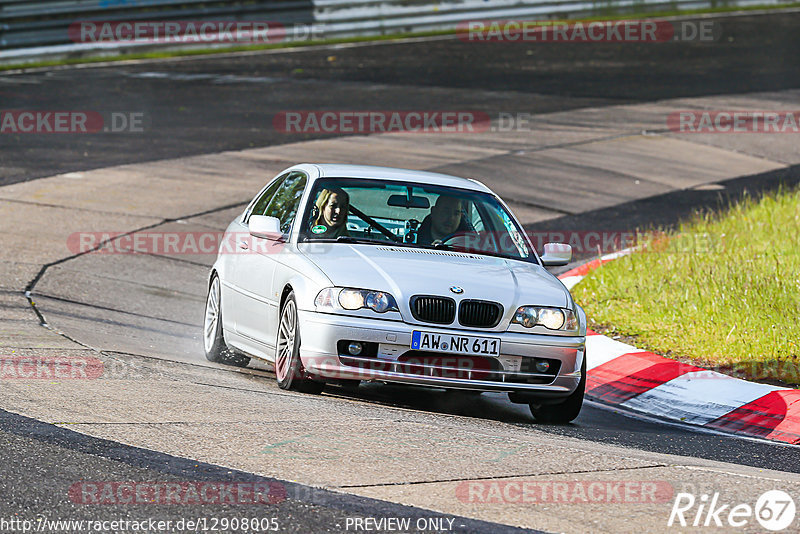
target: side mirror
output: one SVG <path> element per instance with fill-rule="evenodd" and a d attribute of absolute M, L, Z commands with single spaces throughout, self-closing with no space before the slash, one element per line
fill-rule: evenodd
<path fill-rule="evenodd" d="M 561 243 L 546 243 L 544 246 L 544 254 L 540 257 L 544 266 L 548 267 L 568 265 L 572 258 L 572 249 L 570 245 Z"/>
<path fill-rule="evenodd" d="M 248 227 L 249 231 L 252 236 L 271 240 L 279 240 L 283 235 L 280 228 L 280 220 L 275 217 L 259 215 L 253 215 L 249 218 Z"/>

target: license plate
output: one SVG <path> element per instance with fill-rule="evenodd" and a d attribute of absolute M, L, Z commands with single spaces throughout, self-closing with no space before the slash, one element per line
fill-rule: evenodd
<path fill-rule="evenodd" d="M 412 336 L 411 349 L 456 354 L 491 356 L 498 356 L 500 353 L 500 339 L 496 338 L 442 334 L 420 331 L 413 331 Z"/>

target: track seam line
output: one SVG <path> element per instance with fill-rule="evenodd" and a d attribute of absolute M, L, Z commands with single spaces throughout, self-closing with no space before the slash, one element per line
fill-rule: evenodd
<path fill-rule="evenodd" d="M 134 254 L 155 258 L 187 264 L 187 265 L 191 265 L 210 269 L 210 265 L 198 262 L 196 262 L 182 258 L 178 258 L 170 256 L 148 252 L 141 253 L 137 252 Z M 209 229 L 213 227 L 208 226 Z M 216 258 L 216 253 L 214 253 L 214 254 Z"/>
<path fill-rule="evenodd" d="M 48 268 L 97 251 L 107 244 L 124 237 L 168 223 L 209 214 L 240 206 L 248 205 L 249 201 L 242 201 L 207 210 L 184 216 L 172 218 L 163 218 L 158 222 L 140 227 L 121 234 L 107 240 L 102 241 L 87 251 L 81 252 L 44 264 L 32 281 L 28 283 L 24 291 L 28 293 L 32 292 L 36 285 Z"/>
<path fill-rule="evenodd" d="M 36 285 L 41 279 L 49 268 L 66 262 L 79 257 L 85 255 L 95 252 L 107 244 L 121 237 L 130 235 L 143 230 L 154 228 L 163 224 L 180 220 L 196 217 L 230 209 L 239 206 L 247 205 L 248 201 L 242 201 L 203 211 L 176 218 L 164 218 L 159 222 L 136 229 L 130 231 L 105 241 L 100 242 L 97 246 L 85 252 L 82 252 L 44 264 L 33 279 L 28 283 L 23 291 L 24 296 L 37 316 L 40 325 L 65 338 L 72 342 L 89 349 L 102 354 L 102 351 L 77 340 L 63 332 L 50 327 L 46 319 L 36 306 L 32 298 L 32 293 Z"/>
<path fill-rule="evenodd" d="M 142 287 L 150 289 L 159 290 L 164 289 L 163 287 L 142 282 L 133 281 L 105 274 L 92 274 L 93 277 L 114 282 L 118 282 Z M 130 252 L 132 253 L 123 253 L 124 255 L 147 256 L 171 261 L 173 257 L 148 253 Z M 66 267 L 62 270 L 72 273 L 85 273 L 85 269 L 70 268 Z M 175 293 L 189 297 L 197 296 L 194 294 L 186 291 L 174 290 L 169 290 Z M 209 268 L 209 265 L 201 264 L 195 264 L 195 265 Z M 202 295 L 198 297 L 205 303 L 205 297 Z M 49 296 L 44 293 L 37 293 L 37 295 L 44 296 Z M 50 295 L 48 295 L 52 298 L 60 298 Z"/>
<path fill-rule="evenodd" d="M 377 484 L 344 485 L 335 487 L 345 489 L 360 488 L 381 487 L 428 484 L 437 483 L 445 483 L 467 481 L 493 480 L 511 478 L 554 476 L 578 474 L 600 473 L 609 472 L 638 470 L 669 467 L 674 467 L 668 464 L 653 464 L 653 465 L 630 467 L 622 467 L 610 469 L 567 471 L 562 471 L 546 473 L 513 475 L 504 475 L 447 479 L 424 481 L 396 482 Z"/>
<path fill-rule="evenodd" d="M 169 364 L 189 366 L 195 368 L 212 369 L 216 371 L 222 371 L 239 375 L 244 374 L 252 376 L 264 376 L 253 372 L 269 372 L 258 369 L 246 368 L 231 368 L 223 366 L 218 367 L 211 365 L 189 361 L 173 360 L 135 353 L 116 350 L 108 350 L 92 349 L 96 352 L 108 357 L 112 357 L 119 355 L 150 360 L 156 362 L 160 362 Z M 197 383 L 201 385 L 208 385 L 222 387 L 211 384 Z"/>
<path fill-rule="evenodd" d="M 67 351 L 84 351 L 97 352 L 90 349 L 84 348 L 75 348 L 69 347 L 65 348 L 59 347 L 10 347 L 3 349 L 6 350 L 14 351 L 23 350 L 51 351 L 56 351 L 60 352 Z"/>
<path fill-rule="evenodd" d="M 104 311 L 108 311 L 143 318 L 191 327 L 199 327 L 195 324 L 188 323 L 146 315 L 134 312 L 130 312 L 109 307 L 85 303 L 66 298 L 58 297 L 42 293 L 36 293 L 37 298 L 43 298 L 76 305 Z"/>
<path fill-rule="evenodd" d="M 240 421 L 153 421 L 155 422 L 141 421 L 123 422 L 119 421 L 103 422 L 99 421 L 85 422 L 53 422 L 48 424 L 65 426 L 76 425 L 89 425 L 96 426 L 107 425 L 111 426 L 132 425 L 216 425 L 249 424 L 284 424 L 291 421 L 274 421 L 252 420 L 244 420 Z M 304 419 L 304 422 L 315 423 L 323 423 L 329 421 L 326 419 L 314 420 Z M 384 421 L 383 419 L 377 418 L 371 418 L 367 419 L 359 419 L 359 421 Z"/>
<path fill-rule="evenodd" d="M 158 219 L 158 216 L 144 215 L 138 215 L 129 213 L 98 210 L 82 207 L 73 207 L 62 205 L 10 198 L 0 196 L 0 201 L 43 207 L 53 208 L 93 213 L 105 215 L 109 215 L 131 217 L 150 219 Z M 63 176 L 61 175 L 54 175 L 53 177 Z M 11 186 L 16 184 L 7 184 Z"/>

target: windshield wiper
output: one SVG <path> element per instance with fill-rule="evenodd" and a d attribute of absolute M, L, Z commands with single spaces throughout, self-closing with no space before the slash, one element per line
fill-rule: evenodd
<path fill-rule="evenodd" d="M 434 243 L 436 244 L 420 245 L 415 245 L 419 248 L 426 249 L 432 249 L 452 251 L 465 254 L 469 254 L 481 256 L 487 256 L 511 260 L 523 261 L 531 263 L 537 263 L 532 261 L 530 256 L 526 257 L 515 256 L 502 253 L 476 249 L 474 250 L 466 250 L 449 244 L 441 243 Z"/>
<path fill-rule="evenodd" d="M 388 241 L 354 237 L 352 236 L 339 236 L 335 238 L 318 238 L 310 239 L 306 237 L 303 242 L 318 242 L 316 243 L 325 242 L 329 243 L 334 242 L 348 243 L 365 244 L 381 244 L 390 245 L 394 243 Z"/>
<path fill-rule="evenodd" d="M 384 240 L 378 240 L 365 238 L 361 238 L 350 236 L 340 236 L 336 238 L 337 242 L 353 243 L 366 244 L 392 244 Z"/>

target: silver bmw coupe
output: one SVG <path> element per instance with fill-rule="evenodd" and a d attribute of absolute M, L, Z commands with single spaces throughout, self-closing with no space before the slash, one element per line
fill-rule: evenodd
<path fill-rule="evenodd" d="M 203 338 L 207 359 L 245 367 L 253 357 L 273 363 L 279 387 L 318 394 L 327 382 L 355 384 L 365 380 L 464 390 L 507 392 L 513 402 L 528 404 L 537 422 L 566 423 L 578 417 L 585 388 L 585 315 L 562 283 L 545 268 L 569 263 L 572 254 L 569 245 L 547 243 L 539 256 L 517 220 L 501 199 L 479 181 L 426 172 L 366 166 L 300 164 L 282 172 L 263 188 L 227 229 L 209 279 Z"/>

